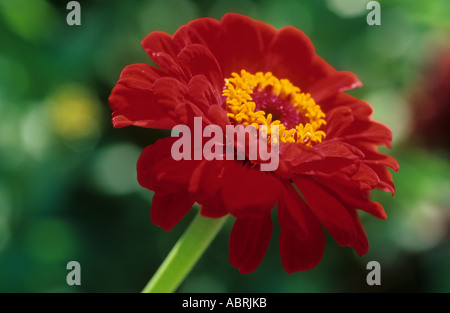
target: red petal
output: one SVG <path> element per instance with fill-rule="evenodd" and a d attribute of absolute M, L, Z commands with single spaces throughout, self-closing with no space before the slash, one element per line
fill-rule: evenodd
<path fill-rule="evenodd" d="M 182 43 L 177 43 L 172 40 L 172 36 L 164 32 L 160 31 L 154 31 L 144 38 L 141 43 L 144 49 L 152 59 L 156 53 L 160 52 L 164 52 L 170 55 L 174 60 L 183 46 Z"/>
<path fill-rule="evenodd" d="M 312 148 L 293 143 L 288 143 L 280 145 L 280 164 L 277 173 L 281 177 L 290 179 L 294 174 L 306 174 L 310 175 L 318 171 L 323 172 L 334 171 L 342 169 L 342 167 L 347 167 L 353 164 L 354 160 L 358 160 L 364 156 L 360 150 L 349 144 L 335 140 L 326 140 Z"/>
<path fill-rule="evenodd" d="M 121 73 L 119 80 L 120 83 L 129 88 L 132 88 L 146 90 L 151 90 L 154 82 L 159 78 L 167 76 L 167 74 L 161 70 L 155 67 L 145 64 L 132 64 L 125 67 Z M 120 109 L 120 102 L 118 107 L 112 107 L 113 110 Z"/>
<path fill-rule="evenodd" d="M 202 204 L 200 213 L 203 216 L 211 218 L 219 218 L 224 216 L 228 214 L 229 213 L 227 209 L 223 206 L 223 201 L 219 198 L 215 198 L 210 201 L 203 204 Z"/>
<path fill-rule="evenodd" d="M 222 180 L 224 169 L 225 171 L 224 164 L 220 161 L 211 161 L 203 160 L 193 173 L 189 185 L 189 192 L 193 194 L 198 202 L 201 203 L 205 202 L 216 196 L 216 194 L 220 192 L 222 184 Z"/>
<path fill-rule="evenodd" d="M 201 130 L 201 135 L 203 132 L 204 127 L 211 124 L 211 121 L 205 116 L 205 112 L 192 102 L 188 101 L 184 104 L 182 104 L 178 106 L 178 110 L 177 114 L 183 114 L 184 120 L 185 120 L 184 124 L 189 127 L 190 130 L 195 129 L 195 117 L 201 117 L 201 125 L 202 129 Z M 200 106 L 204 107 L 205 103 L 201 103 L 201 101 L 196 101 Z M 202 146 L 199 146 L 200 149 L 202 149 Z M 197 99 L 200 100 L 202 99 Z M 203 138 L 202 141 L 203 143 Z"/>
<path fill-rule="evenodd" d="M 187 85 L 174 78 L 170 77 L 166 77 L 158 80 L 154 85 L 154 96 L 156 101 L 159 108 L 165 112 L 166 116 L 169 116 L 179 124 L 187 124 L 186 111 L 186 102 L 189 97 L 189 93 Z"/>
<path fill-rule="evenodd" d="M 230 122 L 225 112 L 221 106 L 219 105 L 213 105 L 209 107 L 207 114 L 209 120 L 213 123 L 219 126 L 223 129 L 225 134 L 226 126 L 226 125 L 230 125 Z"/>
<path fill-rule="evenodd" d="M 346 186 L 334 180 L 322 177 L 321 176 L 320 181 L 328 188 L 333 191 L 335 195 L 337 195 L 340 201 L 348 207 L 362 210 L 373 215 L 374 216 L 381 219 L 386 219 L 387 216 L 383 207 L 379 203 L 374 201 L 370 201 L 370 195 L 368 191 L 364 191 L 354 187 Z"/>
<path fill-rule="evenodd" d="M 202 205 L 201 213 L 204 216 L 217 218 L 225 215 L 229 212 L 224 207 L 221 195 L 222 180 L 225 167 L 223 161 L 211 161 L 203 160 L 199 166 L 195 170 L 192 175 L 189 186 L 189 192 L 192 194 L 196 201 Z"/>
<path fill-rule="evenodd" d="M 114 127 L 122 127 L 132 125 L 147 127 L 164 128 L 170 128 L 175 125 L 175 121 L 167 115 L 168 114 L 156 104 L 156 100 L 153 93 L 153 86 L 158 80 L 163 79 L 166 74 L 160 70 L 151 66 L 143 64 L 135 64 L 126 67 L 122 72 L 119 80 L 117 84 L 114 88 L 109 98 L 110 106 L 113 110 L 113 121 Z"/>
<path fill-rule="evenodd" d="M 371 116 L 373 112 L 373 108 L 370 104 L 365 101 L 360 100 L 353 97 L 349 95 L 343 94 L 340 95 L 343 96 L 347 96 L 354 101 L 350 102 L 345 105 L 350 108 L 352 111 L 352 115 L 358 120 L 370 120 L 370 116 Z"/>
<path fill-rule="evenodd" d="M 358 237 L 360 234 L 357 224 L 355 223 L 355 219 L 341 203 L 321 186 L 312 179 L 301 176 L 297 176 L 293 180 L 295 184 L 302 194 L 312 211 L 326 229 L 341 246 L 347 245 L 356 249 L 359 241 Z"/>
<path fill-rule="evenodd" d="M 220 43 L 221 29 L 219 21 L 215 19 L 208 17 L 204 17 L 206 18 L 201 18 L 191 21 L 186 25 L 179 28 L 174 35 L 174 41 L 183 46 L 190 44 L 201 44 L 207 46 L 215 54 L 211 47 L 212 47 Z M 182 50 L 180 49 L 178 52 Z"/>
<path fill-rule="evenodd" d="M 273 39 L 268 50 L 265 65 L 265 71 L 269 71 L 279 78 L 287 78 L 295 85 L 303 89 L 307 82 L 306 80 L 315 56 L 314 46 L 306 35 L 301 31 L 293 27 L 288 26 L 280 29 Z"/>
<path fill-rule="evenodd" d="M 208 80 L 202 75 L 198 75 L 191 78 L 188 88 L 189 88 L 189 93 L 191 101 L 202 111 L 205 113 L 207 113 L 212 105 L 218 105 L 219 101 L 217 93 L 211 84 L 209 80 Z M 222 113 L 226 115 L 222 108 Z"/>
<path fill-rule="evenodd" d="M 364 155 L 359 149 L 354 146 L 341 141 L 335 140 L 326 140 L 314 146 L 314 149 L 324 157 L 342 158 L 349 159 L 358 159 L 364 157 Z"/>
<path fill-rule="evenodd" d="M 171 35 L 160 31 L 154 31 L 147 36 L 141 43 L 144 49 L 152 60 L 171 75 L 184 81 L 187 82 L 189 79 L 185 74 L 181 68 L 176 62 L 178 53 L 189 43 L 184 43 L 173 39 Z"/>
<path fill-rule="evenodd" d="M 347 127 L 354 121 L 354 117 L 350 108 L 345 106 L 341 106 L 333 109 L 327 113 L 326 118 L 327 123 L 326 128 L 326 134 L 327 140 L 332 139 L 341 135 L 343 130 Z"/>
<path fill-rule="evenodd" d="M 169 230 L 180 221 L 193 205 L 194 201 L 187 191 L 188 182 L 198 162 L 196 161 L 176 161 L 171 158 L 170 151 L 173 143 L 177 138 L 169 137 L 157 141 L 154 145 L 146 147 L 139 158 L 137 164 L 137 174 L 140 185 L 156 192 L 152 200 L 151 217 L 153 223 L 167 230 Z"/>
<path fill-rule="evenodd" d="M 175 126 L 186 122 L 185 103 L 188 92 L 187 87 L 178 80 L 171 77 L 163 77 L 156 80 L 153 84 L 152 89 L 144 88 L 144 83 L 138 84 L 136 87 L 128 81 L 122 82 L 120 80 L 113 90 L 110 99 L 111 107 L 115 109 L 113 116 L 113 122 L 115 127 L 121 127 L 131 125 L 153 128 L 162 128 L 169 129 Z"/>
<path fill-rule="evenodd" d="M 143 151 L 140 156 L 137 162 L 137 179 L 140 185 L 148 189 L 152 190 L 156 190 L 157 186 L 153 177 L 153 172 L 157 164 L 170 155 L 171 148 L 173 143 L 175 142 L 177 138 L 169 137 L 162 139 L 158 140 L 155 144 L 147 146 Z"/>
<path fill-rule="evenodd" d="M 113 117 L 112 122 L 114 127 L 118 128 L 133 125 L 143 127 L 169 129 L 177 124 L 166 112 L 156 105 L 156 101 L 152 92 L 138 89 L 133 89 L 126 87 L 119 82 L 114 88 L 109 100 L 112 108 L 116 108 L 112 115 Z"/>
<path fill-rule="evenodd" d="M 256 269 L 261 262 L 267 250 L 272 234 L 272 222 L 269 214 L 259 218 L 238 218 L 235 222 L 230 236 L 229 251 L 230 263 L 237 268 L 242 274 L 249 273 Z"/>
<path fill-rule="evenodd" d="M 225 77 L 230 77 L 232 72 L 238 72 L 242 69 L 252 72 L 262 70 L 262 62 L 265 48 L 275 34 L 276 29 L 269 25 L 239 14 L 229 13 L 222 18 L 220 22 L 210 18 L 204 18 L 198 19 L 179 29 L 174 35 L 174 42 L 188 44 L 200 44 L 206 46 L 212 53 L 218 61 Z"/>
<path fill-rule="evenodd" d="M 182 192 L 167 194 L 162 194 L 158 192 L 155 193 L 152 200 L 152 206 L 150 212 L 152 222 L 156 225 L 161 227 L 166 230 L 170 230 L 185 216 L 192 206 L 194 202 L 187 192 L 182 191 Z"/>
<path fill-rule="evenodd" d="M 180 66 L 187 72 L 189 77 L 197 75 L 202 75 L 206 77 L 210 83 L 214 86 L 216 90 L 220 90 L 223 88 L 224 82 L 223 76 L 219 65 L 216 59 L 209 49 L 203 45 L 195 44 L 187 46 L 178 54 L 177 61 Z"/>
<path fill-rule="evenodd" d="M 327 116 L 326 134 L 328 139 L 336 138 L 345 136 L 345 131 L 352 132 L 353 122 L 356 121 L 364 121 L 364 123 L 371 123 L 370 114 L 371 116 L 373 110 L 371 106 L 366 102 L 355 99 L 353 97 L 349 96 L 350 98 L 344 101 L 344 105 L 340 103 L 344 97 L 339 97 L 341 100 L 331 103 L 329 100 L 326 105 L 331 105 L 332 109 L 328 112 L 326 112 Z M 333 99 L 339 99 L 337 97 L 333 97 Z M 343 95 L 348 96 L 348 95 L 342 94 Z"/>
<path fill-rule="evenodd" d="M 301 198 L 301 197 L 290 183 L 285 183 L 282 189 L 280 200 L 278 206 L 278 216 L 281 230 L 280 233 L 279 245 L 282 262 L 286 272 L 291 273 L 303 270 L 308 270 L 316 266 L 321 259 L 324 251 L 325 243 L 324 233 L 322 230 L 319 222 Z"/>
<path fill-rule="evenodd" d="M 242 161 L 225 161 L 226 166 L 224 171 L 222 193 L 224 204 L 231 214 L 238 218 L 245 217 L 259 217 L 267 215 L 277 202 L 279 194 L 279 180 L 268 173 L 263 172 L 256 168 L 252 168 L 242 164 Z"/>
<path fill-rule="evenodd" d="M 394 196 L 395 192 L 395 187 L 393 183 L 392 176 L 388 169 L 381 167 L 373 167 L 373 169 L 377 174 L 377 175 L 380 179 L 380 181 L 376 187 L 377 188 L 382 190 L 386 192 L 391 192 L 392 196 Z"/>
<path fill-rule="evenodd" d="M 315 102 L 319 103 L 333 96 L 338 93 L 353 89 L 362 86 L 362 84 L 356 75 L 350 72 L 344 71 L 340 71 L 330 75 L 322 78 L 314 82 L 308 89 L 308 91 L 312 96 Z"/>
<path fill-rule="evenodd" d="M 348 211 L 353 218 L 354 222 L 356 226 L 357 232 L 356 240 L 352 246 L 359 255 L 362 256 L 366 254 L 368 252 L 369 248 L 369 243 L 364 229 L 356 210 L 352 209 L 348 209 Z"/>
<path fill-rule="evenodd" d="M 321 102 L 320 105 L 323 111 L 328 115 L 331 110 L 335 108 L 344 106 L 350 108 L 352 111 L 352 115 L 358 120 L 368 120 L 372 113 L 373 113 L 373 109 L 371 105 L 365 101 L 356 98 L 350 95 L 343 93 L 339 93 L 334 96 L 327 99 Z"/>
<path fill-rule="evenodd" d="M 374 165 L 384 167 L 388 167 L 392 169 L 397 172 L 399 168 L 399 165 L 397 161 L 392 157 L 378 152 L 377 148 L 372 145 L 373 146 L 360 147 L 364 154 L 365 155 L 364 162 L 365 163 L 372 166 Z"/>
<path fill-rule="evenodd" d="M 329 76 L 334 74 L 338 71 L 337 70 L 329 64 L 322 58 L 316 55 L 310 70 L 308 82 L 309 82 L 308 87 L 313 83 L 317 81 L 326 76 Z"/>
<path fill-rule="evenodd" d="M 392 132 L 388 127 L 381 123 L 373 121 L 354 121 L 343 133 L 339 139 L 347 141 L 356 145 L 358 145 L 358 142 L 367 143 L 380 144 L 384 145 L 389 148 L 390 148 L 392 140 Z"/>
<path fill-rule="evenodd" d="M 332 176 L 337 176 L 341 178 L 348 179 L 353 175 L 357 169 L 357 165 L 354 160 L 352 160 L 341 158 L 325 158 L 325 159 L 317 161 L 308 162 L 291 169 L 292 174 L 314 175 L 318 175 L 327 177 Z"/>
<path fill-rule="evenodd" d="M 186 83 L 187 82 L 189 81 L 189 76 L 185 72 L 181 66 L 177 63 L 177 59 L 172 58 L 168 53 L 164 52 L 158 52 L 156 53 L 152 53 L 153 57 L 152 59 L 171 76 L 180 80 Z"/>
<path fill-rule="evenodd" d="M 380 182 L 380 180 L 376 172 L 369 166 L 361 162 L 356 172 L 351 178 L 359 183 L 359 185 L 360 189 L 365 190 L 370 190 L 374 189 L 376 185 Z"/>
<path fill-rule="evenodd" d="M 295 167 L 297 167 L 304 163 L 306 164 L 313 161 L 323 159 L 323 156 L 317 151 L 313 148 L 298 144 L 294 143 L 280 143 L 280 151 L 279 166 L 276 172 L 281 177 L 290 179 L 292 176 Z"/>
<path fill-rule="evenodd" d="M 137 176 L 139 184 L 146 188 L 163 193 L 171 193 L 184 191 L 187 192 L 189 181 L 196 168 L 200 163 L 200 161 L 194 160 L 185 160 L 175 161 L 171 155 L 171 148 L 174 141 L 178 140 L 178 138 L 168 137 L 157 141 L 154 145 L 146 147 L 139 157 L 137 164 Z"/>
<path fill-rule="evenodd" d="M 252 73 L 262 70 L 262 61 L 266 47 L 275 34 L 276 30 L 271 26 L 261 22 L 257 22 L 252 19 L 242 15 L 236 14 L 226 14 L 222 19 L 220 23 L 224 31 L 223 39 L 222 53 L 220 61 L 223 67 L 223 72 L 227 78 L 233 72 L 239 72 L 242 68 Z M 214 53 L 220 53 L 216 49 Z"/>

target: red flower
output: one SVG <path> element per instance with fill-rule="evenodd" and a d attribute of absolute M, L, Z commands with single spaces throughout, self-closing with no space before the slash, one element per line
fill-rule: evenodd
<path fill-rule="evenodd" d="M 269 25 L 238 14 L 227 14 L 219 21 L 209 18 L 197 19 L 182 27 L 172 36 L 160 31 L 151 32 L 142 42 L 144 49 L 160 68 L 144 64 L 129 65 L 123 71 L 110 97 L 114 127 L 135 126 L 170 129 L 178 124 L 192 125 L 194 116 L 202 117 L 204 126 L 214 124 L 224 127 L 230 124 L 280 124 L 279 168 L 272 172 L 260 172 L 258 162 L 231 160 L 173 160 L 170 149 L 177 138 L 165 138 L 146 148 L 138 160 L 137 168 L 139 184 L 155 192 L 150 215 L 153 222 L 168 231 L 181 220 L 195 202 L 201 204 L 201 214 L 207 217 L 216 218 L 229 214 L 236 218 L 230 237 L 230 262 L 243 273 L 251 272 L 259 265 L 267 249 L 272 233 L 271 209 L 278 203 L 278 218 L 281 230 L 279 244 L 282 263 L 288 273 L 313 268 L 321 259 L 324 248 L 324 234 L 321 224 L 341 246 L 352 246 L 360 256 L 368 252 L 368 241 L 356 209 L 365 211 L 379 218 L 386 218 L 383 206 L 369 199 L 369 191 L 376 188 L 394 193 L 394 187 L 390 173 L 386 168 L 399 169 L 396 160 L 378 152 L 377 145 L 390 146 L 392 134 L 387 127 L 371 119 L 372 109 L 370 104 L 341 92 L 361 86 L 361 82 L 350 72 L 338 71 L 316 55 L 312 43 L 304 33 L 292 26 L 277 30 Z"/>

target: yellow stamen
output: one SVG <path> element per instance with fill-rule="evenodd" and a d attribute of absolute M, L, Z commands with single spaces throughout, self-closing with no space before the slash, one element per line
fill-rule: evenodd
<path fill-rule="evenodd" d="M 279 79 L 269 72 L 258 72 L 253 75 L 242 69 L 240 75 L 236 73 L 232 73 L 232 78 L 225 79 L 225 88 L 222 95 L 226 97 L 226 108 L 228 117 L 237 124 L 248 125 L 253 125 L 258 129 L 260 125 L 266 125 L 268 134 L 270 135 L 270 125 L 279 125 L 279 137 L 281 142 L 294 142 L 304 144 L 310 146 L 314 143 L 320 143 L 326 135 L 324 131 L 319 130 L 321 126 L 326 124 L 325 115 L 320 106 L 316 104 L 309 93 L 302 93 L 300 89 L 292 84 L 288 79 Z M 255 111 L 256 106 L 251 95 L 255 91 L 263 91 L 267 86 L 271 86 L 271 92 L 281 99 L 289 101 L 294 108 L 309 121 L 305 124 L 301 123 L 294 128 L 288 129 L 280 120 L 273 120 L 272 113 L 266 116 L 266 112 L 262 111 Z"/>

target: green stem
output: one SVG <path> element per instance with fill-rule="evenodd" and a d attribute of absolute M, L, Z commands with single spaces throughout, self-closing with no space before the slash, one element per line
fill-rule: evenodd
<path fill-rule="evenodd" d="M 212 241 L 227 219 L 226 217 L 216 219 L 202 217 L 199 212 L 185 232 L 180 238 L 152 278 L 141 292 L 146 293 L 167 293 L 174 292 L 184 279 Z"/>

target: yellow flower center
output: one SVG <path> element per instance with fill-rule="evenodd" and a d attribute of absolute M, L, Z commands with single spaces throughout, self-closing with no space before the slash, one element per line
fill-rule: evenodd
<path fill-rule="evenodd" d="M 300 89 L 292 84 L 288 79 L 279 79 L 269 72 L 265 73 L 259 72 L 253 75 L 242 69 L 240 75 L 236 73 L 232 73 L 232 78 L 225 79 L 225 87 L 222 95 L 226 97 L 226 107 L 227 115 L 233 124 L 252 125 L 259 129 L 260 125 L 266 125 L 270 133 L 270 125 L 279 125 L 279 137 L 281 142 L 294 142 L 311 146 L 315 143 L 320 143 L 326 135 L 324 131 L 320 130 L 321 126 L 326 124 L 324 111 L 315 102 L 309 93 L 302 93 Z"/>

